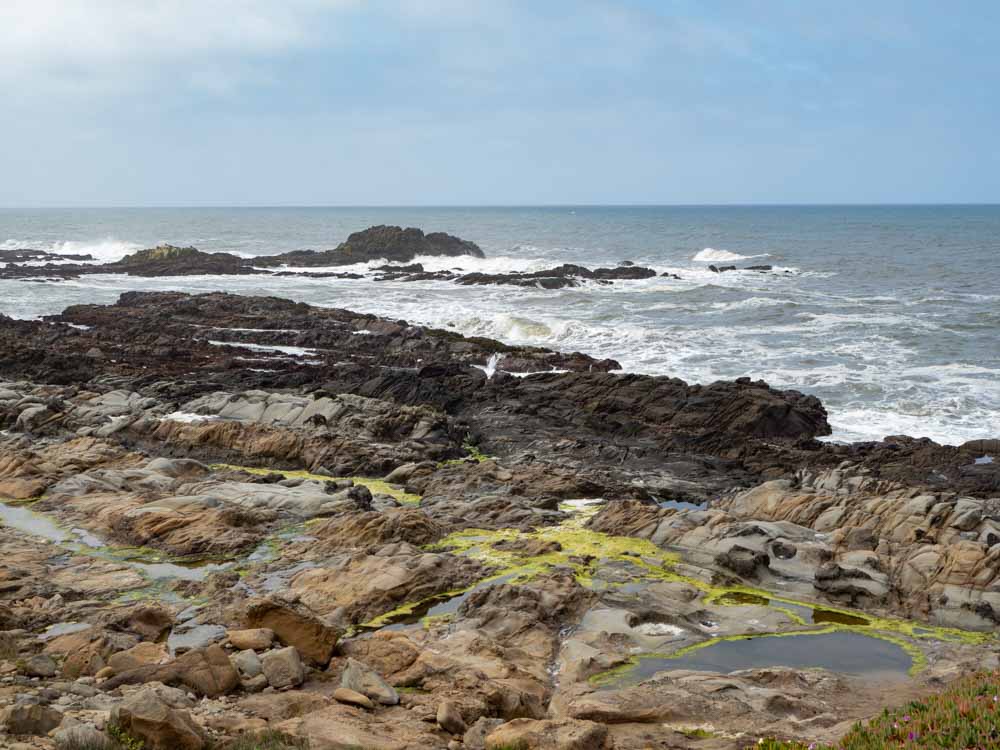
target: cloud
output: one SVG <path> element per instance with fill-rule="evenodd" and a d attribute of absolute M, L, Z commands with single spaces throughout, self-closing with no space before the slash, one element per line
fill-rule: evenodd
<path fill-rule="evenodd" d="M 0 5 L 0 81 L 30 83 L 137 79 L 136 70 L 178 65 L 189 68 L 211 61 L 272 55 L 321 41 L 313 29 L 313 21 L 328 11 L 348 8 L 356 4 L 354 0 L 132 0 L 4 0 Z"/>

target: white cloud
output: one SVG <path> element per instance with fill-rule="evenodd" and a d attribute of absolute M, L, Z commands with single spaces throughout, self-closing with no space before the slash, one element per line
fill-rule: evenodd
<path fill-rule="evenodd" d="M 356 0 L 4 0 L 0 5 L 0 78 L 24 81 L 27 75 L 36 80 L 68 78 L 77 80 L 119 76 L 129 68 L 170 64 L 197 65 L 200 60 L 274 54 L 315 42 L 312 22 L 323 12 L 354 5 Z"/>

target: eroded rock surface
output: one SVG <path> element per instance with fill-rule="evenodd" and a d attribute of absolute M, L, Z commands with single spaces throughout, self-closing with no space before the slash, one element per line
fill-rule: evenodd
<path fill-rule="evenodd" d="M 997 440 L 949 447 L 903 437 L 847 446 L 818 442 L 831 429 L 818 399 L 746 379 L 695 386 L 673 378 L 620 374 L 615 362 L 486 340 L 272 298 L 162 293 L 128 293 L 114 306 L 79 305 L 47 321 L 0 322 L 0 730 L 52 749 L 58 736 L 95 742 L 113 725 L 153 748 L 218 746 L 242 733 L 276 730 L 320 748 L 482 748 L 520 743 L 539 748 L 740 748 L 766 733 L 812 740 L 833 740 L 857 719 L 920 695 L 970 669 L 994 666 L 1000 594 L 1000 465 L 976 460 L 999 452 Z M 159 248 L 124 264 L 140 269 L 202 260 L 194 249 Z M 473 252 L 458 239 L 402 234 L 399 258 L 437 241 L 450 252 Z M 546 278 L 601 280 L 586 269 L 566 268 Z M 374 252 L 373 236 L 348 240 L 358 258 Z M 648 270 L 624 265 L 612 277 L 642 278 Z"/>

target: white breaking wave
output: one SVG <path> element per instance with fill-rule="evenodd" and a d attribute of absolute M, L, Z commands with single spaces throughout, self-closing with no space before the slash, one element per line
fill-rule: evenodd
<path fill-rule="evenodd" d="M 753 258 L 769 257 L 769 253 L 758 254 L 754 255 L 744 255 L 725 250 L 721 250 L 710 248 L 705 248 L 693 256 L 692 260 L 696 262 L 726 262 L 735 261 Z"/>
<path fill-rule="evenodd" d="M 280 270 L 301 273 L 346 273 L 369 274 L 376 268 L 387 266 L 391 268 L 404 267 L 414 264 L 421 264 L 426 272 L 451 271 L 458 273 L 477 273 L 498 274 L 539 271 L 560 265 L 560 261 L 547 260 L 543 258 L 523 258 L 508 256 L 499 256 L 484 258 L 469 256 L 417 256 L 412 261 L 402 262 L 390 262 L 385 259 L 380 259 L 347 265 L 325 266 L 282 266 Z"/>
<path fill-rule="evenodd" d="M 26 249 L 43 251 L 60 255 L 91 255 L 95 262 L 103 263 L 116 261 L 145 247 L 141 244 L 109 237 L 104 239 L 80 241 L 69 240 L 51 243 L 23 242 L 13 238 L 0 243 L 0 249 Z"/>

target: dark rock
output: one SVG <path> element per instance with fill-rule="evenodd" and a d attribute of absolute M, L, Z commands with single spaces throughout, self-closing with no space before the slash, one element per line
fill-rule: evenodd
<path fill-rule="evenodd" d="M 753 578 L 757 576 L 759 568 L 767 568 L 771 562 L 769 556 L 765 553 L 738 545 L 734 545 L 727 551 L 719 554 L 714 558 L 717 565 L 732 571 L 744 578 Z"/>
<path fill-rule="evenodd" d="M 381 225 L 352 234 L 335 249 L 324 251 L 305 250 L 258 258 L 253 261 L 260 267 L 270 267 L 279 265 L 312 266 L 346 265 L 381 259 L 397 262 L 408 262 L 421 255 L 440 256 L 460 256 L 485 257 L 482 251 L 475 243 L 440 232 L 425 234 L 420 229 Z"/>

